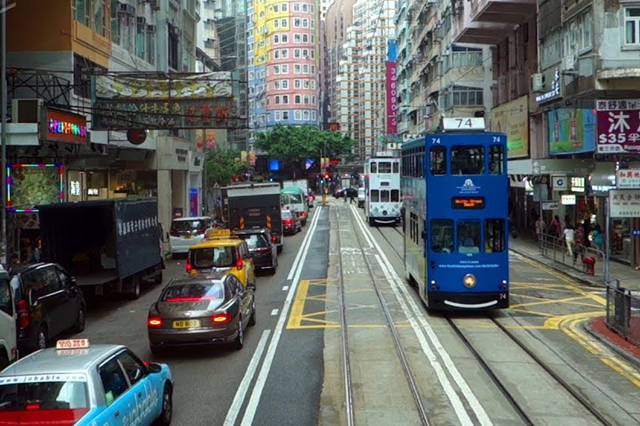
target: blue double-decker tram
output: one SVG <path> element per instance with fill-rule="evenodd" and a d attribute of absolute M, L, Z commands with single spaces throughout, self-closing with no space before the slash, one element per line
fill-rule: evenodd
<path fill-rule="evenodd" d="M 442 119 L 442 131 L 404 144 L 402 148 L 402 185 L 404 208 L 404 261 L 408 279 L 415 284 L 421 297 L 430 310 L 476 310 L 506 308 L 509 304 L 508 205 L 507 147 L 505 134 L 484 132 L 484 118 L 446 119 Z"/>

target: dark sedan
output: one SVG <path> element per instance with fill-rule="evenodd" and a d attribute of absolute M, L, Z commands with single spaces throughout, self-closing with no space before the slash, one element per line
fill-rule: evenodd
<path fill-rule="evenodd" d="M 255 325 L 256 321 L 255 299 L 254 294 L 255 287 L 250 285 L 245 288 L 235 276 L 220 271 L 214 274 L 173 280 L 164 289 L 157 302 L 151 306 L 148 316 L 148 334 L 151 351 L 157 353 L 170 346 L 203 345 L 229 343 L 235 350 L 243 347 L 245 327 Z"/>
<path fill-rule="evenodd" d="M 269 229 L 262 228 L 256 229 L 247 229 L 234 231 L 236 235 L 246 241 L 253 260 L 254 269 L 267 270 L 274 274 L 278 265 L 277 248 L 275 244 L 273 236 Z"/>

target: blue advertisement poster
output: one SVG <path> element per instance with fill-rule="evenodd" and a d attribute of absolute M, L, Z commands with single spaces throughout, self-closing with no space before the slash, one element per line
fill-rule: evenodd
<path fill-rule="evenodd" d="M 560 108 L 547 112 L 548 131 L 550 147 L 550 153 L 557 155 L 590 152 L 595 151 L 596 131 L 596 115 L 592 109 Z"/>

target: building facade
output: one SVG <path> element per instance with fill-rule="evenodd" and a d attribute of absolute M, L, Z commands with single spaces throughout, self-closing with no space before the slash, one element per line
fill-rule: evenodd
<path fill-rule="evenodd" d="M 127 197 L 153 196 L 158 198 L 159 218 L 165 230 L 169 229 L 173 216 L 200 215 L 200 197 L 202 177 L 202 158 L 191 132 L 178 130 L 152 130 L 147 132 L 146 141 L 138 145 L 131 144 L 123 131 L 92 131 L 91 75 L 113 72 L 190 72 L 195 70 L 196 22 L 200 19 L 195 1 L 161 0 L 143 3 L 131 1 L 36 0 L 28 4 L 21 2 L 7 13 L 7 64 L 12 71 L 8 76 L 8 97 L 14 114 L 8 128 L 8 162 L 17 165 L 48 164 L 60 171 L 60 188 L 37 188 L 43 201 L 73 201 Z M 20 215 L 28 212 L 39 199 L 34 194 L 22 200 L 13 198 L 9 245 L 19 251 L 19 240 L 38 229 L 22 229 Z M 81 138 L 54 134 L 41 131 L 42 111 L 46 111 L 46 119 L 61 123 L 75 124 Z M 15 194 L 22 193 L 23 189 L 13 188 Z"/>
<path fill-rule="evenodd" d="M 247 12 L 248 21 L 248 64 L 250 145 L 255 139 L 256 132 L 264 132 L 277 125 L 309 125 L 318 126 L 321 122 L 320 76 L 321 71 L 320 30 L 318 0 L 291 2 L 284 2 L 275 0 L 259 1 L 249 1 Z"/>

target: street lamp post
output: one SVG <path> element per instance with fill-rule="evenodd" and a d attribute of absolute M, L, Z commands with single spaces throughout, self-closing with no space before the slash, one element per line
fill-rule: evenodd
<path fill-rule="evenodd" d="M 7 144 L 7 58 L 6 60 L 7 52 L 6 40 L 7 36 L 6 25 L 6 12 L 11 8 L 15 7 L 15 3 L 8 5 L 6 0 L 3 0 L 0 12 L 0 33 L 2 38 L 1 49 L 0 81 L 1 79 L 0 89 L 1 95 L 0 100 L 1 106 L 0 110 L 1 118 L 1 131 L 0 135 L 1 141 L 1 176 L 0 180 L 1 192 L 1 200 L 2 206 L 0 206 L 1 220 L 0 263 L 6 265 L 8 260 L 7 251 L 8 246 L 7 241 L 7 212 L 6 208 L 7 192 L 6 176 L 7 160 L 6 150 Z"/>

